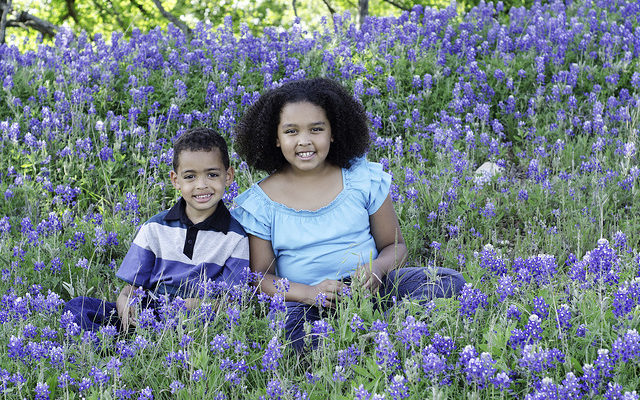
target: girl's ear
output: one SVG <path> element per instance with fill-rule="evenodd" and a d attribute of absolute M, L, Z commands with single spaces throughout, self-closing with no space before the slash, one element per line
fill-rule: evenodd
<path fill-rule="evenodd" d="M 280 143 L 279 138 L 276 138 L 276 147 L 281 147 Z"/>

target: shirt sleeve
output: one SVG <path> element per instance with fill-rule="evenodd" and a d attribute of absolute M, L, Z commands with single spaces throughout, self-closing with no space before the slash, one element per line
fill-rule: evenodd
<path fill-rule="evenodd" d="M 151 249 L 149 245 L 149 238 L 150 230 L 149 224 L 144 224 L 140 229 L 131 245 L 116 274 L 117 277 L 134 286 L 139 286 L 150 290 L 150 280 L 153 268 L 156 260 L 156 256 Z"/>
<path fill-rule="evenodd" d="M 271 208 L 268 203 L 258 191 L 261 190 L 254 185 L 238 196 L 233 200 L 236 206 L 231 211 L 232 216 L 239 222 L 247 233 L 258 237 L 264 240 L 271 241 Z"/>
<path fill-rule="evenodd" d="M 237 244 L 229 258 L 226 260 L 224 269 L 222 272 L 222 280 L 231 285 L 242 284 L 249 269 L 249 242 L 247 237 L 243 237 Z"/>
<path fill-rule="evenodd" d="M 381 206 L 387 197 L 390 191 L 391 179 L 391 175 L 383 171 L 382 165 L 378 163 L 370 162 L 363 158 L 358 158 L 347 171 L 347 177 L 348 185 L 359 193 L 362 198 L 363 205 L 369 215 L 374 214 Z"/>

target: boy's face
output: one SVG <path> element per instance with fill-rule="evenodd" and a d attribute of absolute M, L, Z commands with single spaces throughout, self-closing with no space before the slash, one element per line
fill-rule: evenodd
<path fill-rule="evenodd" d="M 178 158 L 178 170 L 170 173 L 171 184 L 179 191 L 186 202 L 186 213 L 189 219 L 195 224 L 203 221 L 214 213 L 219 202 L 222 198 L 226 189 L 234 180 L 234 171 L 232 167 L 225 169 L 219 149 L 215 148 L 211 151 L 182 151 Z"/>

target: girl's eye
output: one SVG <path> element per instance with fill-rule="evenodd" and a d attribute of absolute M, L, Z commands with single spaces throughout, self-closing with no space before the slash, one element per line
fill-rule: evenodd
<path fill-rule="evenodd" d="M 296 130 L 292 129 L 288 129 L 284 131 L 285 134 L 290 135 L 295 134 L 296 132 Z"/>
<path fill-rule="evenodd" d="M 312 132 L 322 132 L 325 130 L 321 127 L 314 127 L 313 129 L 312 127 Z"/>

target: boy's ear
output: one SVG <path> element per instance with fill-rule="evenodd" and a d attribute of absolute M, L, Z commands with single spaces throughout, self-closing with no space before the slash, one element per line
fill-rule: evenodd
<path fill-rule="evenodd" d="M 233 167 L 231 166 L 227 169 L 226 174 L 226 176 L 225 183 L 227 187 L 230 186 L 234 179 L 234 174 L 235 172 Z"/>
<path fill-rule="evenodd" d="M 180 189 L 180 187 L 177 181 L 178 176 L 176 172 L 172 170 L 170 172 L 170 179 L 171 183 L 175 189 L 179 191 Z"/>

